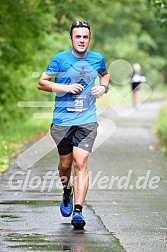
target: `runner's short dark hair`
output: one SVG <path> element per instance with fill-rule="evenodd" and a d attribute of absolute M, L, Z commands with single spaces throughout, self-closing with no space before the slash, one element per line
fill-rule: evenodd
<path fill-rule="evenodd" d="M 84 27 L 89 29 L 90 32 L 90 26 L 88 22 L 84 21 L 74 21 L 71 26 L 70 32 L 70 36 L 72 36 L 72 32 L 74 28 L 79 27 Z"/>

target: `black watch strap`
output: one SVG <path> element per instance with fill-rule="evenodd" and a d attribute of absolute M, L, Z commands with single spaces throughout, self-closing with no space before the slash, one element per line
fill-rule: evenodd
<path fill-rule="evenodd" d="M 105 92 L 106 94 L 109 90 L 109 87 L 106 85 L 102 84 L 99 86 L 104 86 L 105 88 Z"/>

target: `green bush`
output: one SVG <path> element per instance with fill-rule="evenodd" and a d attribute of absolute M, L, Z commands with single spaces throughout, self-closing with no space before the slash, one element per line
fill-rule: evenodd
<path fill-rule="evenodd" d="M 160 111 L 160 112 L 157 122 L 157 129 L 158 135 L 159 135 L 163 145 L 165 148 L 165 152 L 167 156 L 167 103 Z"/>

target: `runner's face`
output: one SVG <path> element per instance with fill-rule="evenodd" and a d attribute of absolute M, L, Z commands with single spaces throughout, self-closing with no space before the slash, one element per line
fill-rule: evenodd
<path fill-rule="evenodd" d="M 72 44 L 73 48 L 73 51 L 74 55 L 81 57 L 85 56 L 86 54 L 87 49 L 89 45 L 90 39 L 91 38 L 90 35 L 89 29 L 84 27 L 79 27 L 77 28 L 78 27 L 74 28 L 72 32 L 72 36 L 70 36 L 70 40 Z"/>

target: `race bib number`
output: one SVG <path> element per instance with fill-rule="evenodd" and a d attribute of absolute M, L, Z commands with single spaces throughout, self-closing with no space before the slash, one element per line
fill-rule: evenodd
<path fill-rule="evenodd" d="M 88 95 L 84 94 L 85 95 L 72 95 L 69 100 L 68 102 L 67 100 L 67 111 L 74 112 L 82 112 L 88 109 L 89 105 L 89 99 Z"/>

